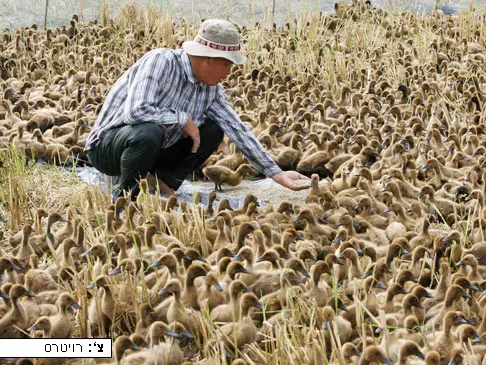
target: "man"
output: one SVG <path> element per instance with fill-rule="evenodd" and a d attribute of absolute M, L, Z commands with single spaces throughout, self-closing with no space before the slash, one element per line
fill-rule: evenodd
<path fill-rule="evenodd" d="M 156 176 L 160 191 L 167 194 L 173 194 L 183 182 L 184 178 L 199 166 L 217 149 L 225 133 L 257 169 L 283 186 L 295 190 L 308 188 L 308 184 L 304 186 L 297 184 L 296 180 L 308 178 L 294 171 L 282 172 L 252 133 L 228 104 L 223 87 L 219 83 L 229 75 L 233 64 L 240 65 L 245 63 L 246 59 L 240 51 L 240 34 L 231 22 L 213 19 L 203 23 L 194 41 L 183 42 L 183 50 L 157 49 L 148 52 L 120 77 L 109 92 L 99 116 L 87 140 L 85 149 L 92 164 L 100 171 L 111 176 L 118 176 L 118 183 L 113 196 L 113 200 L 124 190 L 130 191 L 133 198 L 137 193 L 138 185 L 137 180 L 146 176 Z"/>

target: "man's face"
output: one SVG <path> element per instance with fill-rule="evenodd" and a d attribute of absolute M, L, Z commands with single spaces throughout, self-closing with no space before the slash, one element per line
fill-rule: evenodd
<path fill-rule="evenodd" d="M 197 75 L 198 79 L 208 85 L 212 86 L 216 85 L 226 78 L 230 74 L 233 63 L 227 59 L 221 58 L 215 58 L 205 57 L 201 63 L 201 67 Z"/>

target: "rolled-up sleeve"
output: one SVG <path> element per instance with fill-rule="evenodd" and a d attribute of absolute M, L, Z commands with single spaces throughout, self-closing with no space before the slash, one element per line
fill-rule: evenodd
<path fill-rule="evenodd" d="M 223 87 L 219 85 L 216 97 L 210 106 L 206 111 L 206 115 L 215 121 L 229 138 L 250 162 L 262 173 L 268 177 L 278 174 L 282 171 L 250 130 L 241 120 L 228 103 Z"/>
<path fill-rule="evenodd" d="M 188 118 L 188 114 L 183 111 L 176 110 L 170 107 L 172 99 L 171 91 L 173 84 L 173 78 L 174 66 L 168 54 L 157 52 L 148 52 L 133 68 L 128 81 L 128 92 L 126 101 L 124 107 L 124 122 L 127 124 L 136 124 L 144 122 L 155 122 L 162 125 L 177 124 L 184 126 Z"/>

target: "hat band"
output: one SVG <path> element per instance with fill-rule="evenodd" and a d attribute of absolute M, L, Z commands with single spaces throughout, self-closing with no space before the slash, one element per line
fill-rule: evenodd
<path fill-rule="evenodd" d="M 226 45 L 209 41 L 203 38 L 198 35 L 197 37 L 196 35 L 195 42 L 196 42 L 200 44 L 211 48 L 220 51 L 227 51 L 229 52 L 240 51 L 240 45 Z"/>

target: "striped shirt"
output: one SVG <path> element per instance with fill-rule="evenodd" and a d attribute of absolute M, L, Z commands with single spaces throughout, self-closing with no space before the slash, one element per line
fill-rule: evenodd
<path fill-rule="evenodd" d="M 114 84 L 107 96 L 101 111 L 86 141 L 85 151 L 94 148 L 108 130 L 124 124 L 133 124 L 152 122 L 159 124 L 164 131 L 163 149 L 168 148 L 182 138 L 182 130 L 190 116 L 198 127 L 203 125 L 205 116 L 213 119 L 228 137 L 244 155 L 260 172 L 269 177 L 282 172 L 248 127 L 241 120 L 229 104 L 222 85 L 210 86 L 199 81 L 194 74 L 188 55 L 182 50 L 162 49 L 151 50 L 127 70 Z"/>

